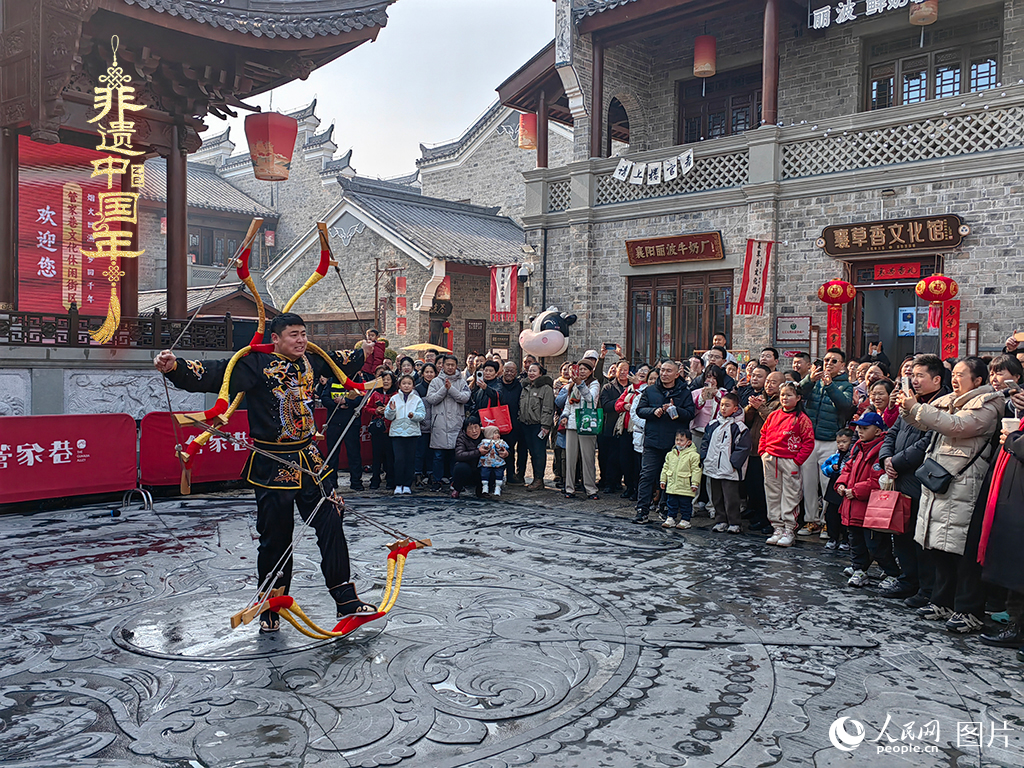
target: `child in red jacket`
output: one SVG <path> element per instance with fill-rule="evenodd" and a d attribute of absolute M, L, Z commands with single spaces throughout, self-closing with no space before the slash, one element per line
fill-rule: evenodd
<path fill-rule="evenodd" d="M 812 422 L 804 412 L 799 387 L 791 381 L 780 386 L 779 397 L 781 407 L 770 414 L 761 429 L 759 451 L 764 466 L 765 490 L 769 520 L 773 527 L 773 533 L 765 543 L 786 547 L 792 546 L 795 540 L 796 516 L 802 497 L 801 466 L 810 456 L 814 447 L 814 434 Z"/>
<path fill-rule="evenodd" d="M 850 456 L 835 483 L 835 490 L 843 499 L 840 511 L 842 523 L 847 527 L 851 550 L 852 565 L 848 586 L 862 587 L 868 583 L 867 570 L 875 560 L 886 575 L 886 579 L 880 585 L 885 588 L 895 588 L 900 570 L 892 554 L 891 534 L 865 529 L 863 525 L 871 492 L 880 487 L 879 480 L 885 472 L 879 457 L 886 429 L 882 416 L 873 412 L 866 412 L 855 423 L 859 439 L 852 449 Z"/>

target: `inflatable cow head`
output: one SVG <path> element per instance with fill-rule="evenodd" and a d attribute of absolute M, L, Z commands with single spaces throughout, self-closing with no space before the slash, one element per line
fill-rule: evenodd
<path fill-rule="evenodd" d="M 568 338 L 569 326 L 576 322 L 578 316 L 559 312 L 557 308 L 549 307 L 547 310 L 531 319 L 531 328 L 522 331 L 519 338 L 519 343 L 524 352 L 538 357 L 549 357 L 561 355 L 565 352 L 568 346 Z"/>

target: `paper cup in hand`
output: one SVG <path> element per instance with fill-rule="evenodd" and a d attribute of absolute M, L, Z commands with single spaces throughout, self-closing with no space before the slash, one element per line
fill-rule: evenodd
<path fill-rule="evenodd" d="M 1017 431 L 1020 423 L 1020 419 L 1014 418 L 1002 418 L 1002 431 L 1010 433 Z"/>

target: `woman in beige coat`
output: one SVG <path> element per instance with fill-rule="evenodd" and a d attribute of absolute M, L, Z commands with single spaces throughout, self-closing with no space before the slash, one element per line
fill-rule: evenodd
<path fill-rule="evenodd" d="M 1004 406 L 1004 398 L 987 384 L 988 370 L 981 358 L 971 357 L 957 361 L 952 374 L 953 393 L 926 404 L 901 394 L 898 398 L 904 419 L 910 426 L 933 433 L 927 456 L 953 475 L 947 491 L 940 494 L 923 487 L 914 539 L 924 548 L 932 550 L 936 571 L 931 604 L 917 611 L 921 618 L 946 621 L 946 629 L 962 633 L 980 631 L 984 626 L 984 593 L 975 557 L 965 556 L 975 505 L 993 455 L 992 438 L 998 429 Z"/>

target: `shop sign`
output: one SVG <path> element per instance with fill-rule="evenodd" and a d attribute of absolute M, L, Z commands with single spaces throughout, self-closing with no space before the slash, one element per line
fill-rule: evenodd
<path fill-rule="evenodd" d="M 809 26 L 813 29 L 827 29 L 833 24 L 840 25 L 863 17 L 867 18 L 884 13 L 888 11 L 901 9 L 924 2 L 922 0 L 839 0 L 833 3 L 809 10 Z"/>
<path fill-rule="evenodd" d="M 950 214 L 935 216 L 840 225 L 826 227 L 815 244 L 832 257 L 848 258 L 886 252 L 945 250 L 953 249 L 961 245 L 964 237 L 970 233 L 970 227 L 957 215 Z"/>
<path fill-rule="evenodd" d="M 920 262 L 904 262 L 900 263 L 889 263 L 876 265 L 874 269 L 874 281 L 914 279 L 918 280 L 921 276 L 920 272 L 921 268 Z"/>
<path fill-rule="evenodd" d="M 776 343 L 791 343 L 808 342 L 810 338 L 812 316 L 784 316 L 776 318 Z"/>
<path fill-rule="evenodd" d="M 720 232 L 716 231 L 679 236 L 625 241 L 630 266 L 644 266 L 654 264 L 725 259 Z"/>
<path fill-rule="evenodd" d="M 491 346 L 497 348 L 507 348 L 511 346 L 511 335 L 506 333 L 493 333 L 491 336 Z"/>

